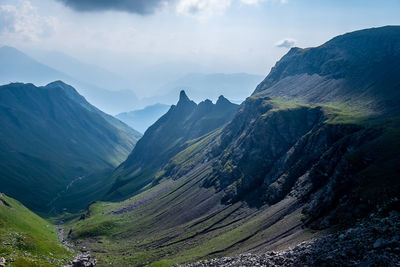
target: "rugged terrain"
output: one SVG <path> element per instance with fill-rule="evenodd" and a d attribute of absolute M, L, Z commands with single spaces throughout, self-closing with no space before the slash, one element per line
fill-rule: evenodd
<path fill-rule="evenodd" d="M 106 200 L 120 200 L 135 196 L 120 203 L 99 202 L 91 205 L 81 220 L 70 221 L 66 226 L 74 240 L 94 252 L 99 264 L 131 265 L 187 263 L 202 259 L 230 256 L 249 252 L 284 251 L 300 243 L 314 238 L 335 244 L 335 237 L 322 237 L 329 232 L 354 225 L 357 219 L 367 218 L 376 208 L 399 195 L 400 130 L 398 106 L 400 86 L 397 63 L 400 58 L 399 43 L 400 27 L 384 27 L 351 33 L 336 38 L 319 47 L 306 49 L 294 48 L 275 66 L 267 77 L 229 119 L 208 128 L 196 128 L 206 115 L 192 117 L 197 106 L 182 93 L 179 103 L 149 129 L 128 158 L 112 175 L 116 180 Z M 367 241 L 366 246 L 380 238 L 378 234 Z M 393 264 L 399 263 L 393 258 Z"/>
<path fill-rule="evenodd" d="M 148 185 L 152 183 L 156 183 L 159 177 L 163 175 L 162 168 L 172 157 L 184 149 L 188 146 L 187 141 L 196 139 L 220 127 L 230 121 L 233 117 L 239 105 L 231 103 L 227 100 L 222 95 L 214 105 L 209 99 L 197 104 L 189 99 L 184 91 L 181 91 L 178 103 L 172 106 L 168 112 L 164 115 L 146 131 L 146 133 L 139 141 L 125 162 L 120 165 L 114 172 L 113 177 L 115 181 L 106 199 L 113 200 L 118 200 L 126 198 L 142 190 Z"/>
<path fill-rule="evenodd" d="M 312 265 L 328 265 L 396 266 L 400 264 L 398 242 L 400 150 L 400 79 L 400 49 L 400 27 L 393 26 L 359 31 L 339 36 L 318 47 L 305 49 L 293 48 L 279 61 L 266 78 L 239 107 L 221 96 L 215 104 L 208 99 L 196 105 L 182 90 L 178 103 L 148 129 L 124 162 L 113 170 L 105 169 L 101 175 L 92 173 L 67 185 L 76 188 L 68 196 L 77 200 L 94 200 L 83 213 L 62 216 L 64 233 L 82 251 L 89 251 L 99 266 L 171 266 L 177 264 L 197 266 Z M 107 164 L 115 166 L 118 161 L 112 152 L 129 136 L 115 121 L 107 122 L 108 117 L 87 105 L 66 86 L 58 82 L 42 89 L 27 84 L 31 92 L 51 94 L 57 89 L 63 92 L 61 101 L 45 110 L 46 118 L 80 111 L 80 120 L 89 116 L 84 133 L 98 129 L 96 122 L 112 130 L 106 137 L 115 143 L 102 144 L 96 154 L 85 151 L 85 160 L 92 159 L 91 167 L 97 166 L 94 160 L 108 155 Z M 96 149 L 98 133 L 82 139 Z M 87 262 L 88 257 L 83 254 L 77 257 Z M 115 129 L 125 133 L 114 137 Z M 27 121 L 42 122 L 37 117 Z M 27 135 L 29 139 L 36 140 L 35 136 Z M 33 108 L 27 114 L 36 114 Z M 15 83 L 11 88 L 20 88 Z"/>

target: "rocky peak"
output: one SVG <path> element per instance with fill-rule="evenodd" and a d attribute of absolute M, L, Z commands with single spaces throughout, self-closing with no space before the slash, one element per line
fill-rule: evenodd
<path fill-rule="evenodd" d="M 179 103 L 189 102 L 191 101 L 186 94 L 184 90 L 181 90 L 180 92 L 178 104 L 179 106 Z"/>
<path fill-rule="evenodd" d="M 184 90 L 183 89 L 180 93 L 179 100 L 176 106 L 176 108 L 177 108 L 182 111 L 182 109 L 186 111 L 187 112 L 196 108 L 197 104 L 191 100 L 189 99 Z"/>
<path fill-rule="evenodd" d="M 219 105 L 232 104 L 231 102 L 222 95 L 220 95 L 216 103 L 216 105 Z"/>

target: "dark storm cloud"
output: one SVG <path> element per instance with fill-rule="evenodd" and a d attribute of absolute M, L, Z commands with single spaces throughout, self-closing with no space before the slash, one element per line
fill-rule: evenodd
<path fill-rule="evenodd" d="M 153 14 L 162 4 L 172 2 L 176 0 L 57 0 L 63 3 L 67 6 L 77 11 L 84 12 L 109 11 L 107 10 L 122 11 L 143 15 Z"/>

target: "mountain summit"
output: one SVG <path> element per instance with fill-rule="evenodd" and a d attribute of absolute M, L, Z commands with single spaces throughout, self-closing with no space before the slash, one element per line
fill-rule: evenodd
<path fill-rule="evenodd" d="M 155 182 L 156 178 L 156 173 L 175 155 L 187 147 L 189 141 L 198 138 L 215 130 L 221 127 L 232 119 L 239 106 L 231 103 L 227 100 L 223 101 L 225 105 L 221 106 L 221 101 L 214 105 L 209 99 L 198 104 L 189 99 L 184 90 L 180 92 L 178 104 L 173 105 L 170 110 L 149 128 L 137 144 L 135 148 L 128 158 L 115 172 L 113 176 L 116 180 L 114 185 L 109 194 L 108 199 L 123 199 L 138 192 L 143 188 L 150 183 Z"/>
<path fill-rule="evenodd" d="M 400 75 L 400 26 L 389 26 L 380 28 L 375 28 L 348 33 L 334 38 L 319 47 L 306 49 L 292 48 L 272 69 L 270 73 L 256 89 L 254 94 L 262 94 L 266 96 L 312 104 L 316 103 L 333 104 L 339 103 L 347 106 L 353 111 L 367 113 L 399 114 L 400 108 L 397 104 L 400 100 L 400 86 L 397 79 Z"/>

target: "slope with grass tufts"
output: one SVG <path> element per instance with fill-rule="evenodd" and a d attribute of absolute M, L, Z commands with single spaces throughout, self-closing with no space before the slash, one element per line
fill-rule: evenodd
<path fill-rule="evenodd" d="M 72 252 L 62 245 L 58 238 L 54 225 L 38 216 L 26 208 L 19 202 L 1 193 L 0 194 L 0 256 L 13 266 L 61 266 L 67 263 L 68 259 L 72 257 Z"/>

